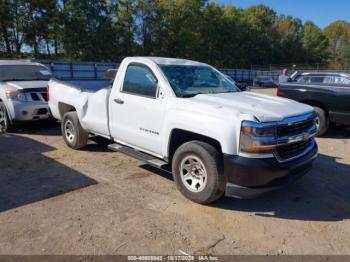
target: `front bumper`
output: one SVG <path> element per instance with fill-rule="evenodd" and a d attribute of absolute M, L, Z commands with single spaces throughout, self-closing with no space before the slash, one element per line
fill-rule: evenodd
<path fill-rule="evenodd" d="M 293 182 L 304 175 L 311 169 L 313 161 L 317 155 L 317 144 L 315 143 L 314 147 L 306 154 L 292 161 L 284 163 L 280 163 L 274 158 L 261 158 L 261 159 L 227 155 L 224 156 L 224 172 L 227 178 L 226 193 L 224 195 L 239 198 L 252 198 L 267 192 L 279 189 Z"/>
<path fill-rule="evenodd" d="M 15 121 L 26 121 L 41 120 L 50 118 L 50 116 L 49 107 L 47 103 L 37 102 L 13 102 L 12 113 L 12 120 Z"/>

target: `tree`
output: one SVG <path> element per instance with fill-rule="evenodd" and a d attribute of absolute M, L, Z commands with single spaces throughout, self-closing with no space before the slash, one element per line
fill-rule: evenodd
<path fill-rule="evenodd" d="M 4 0 L 0 0 L 0 26 L 1 34 L 4 44 L 6 53 L 10 54 L 12 52 L 12 48 L 11 44 L 9 28 L 10 28 L 13 21 L 11 16 L 10 15 L 10 6 L 9 2 Z"/>
<path fill-rule="evenodd" d="M 117 51 L 116 58 L 119 60 L 126 56 L 131 56 L 134 52 L 136 44 L 135 41 L 136 25 L 135 18 L 137 11 L 137 0 L 119 0 L 115 8 L 115 32 L 116 32 L 115 36 L 110 39 L 115 39 L 117 47 Z"/>
<path fill-rule="evenodd" d="M 302 45 L 307 55 L 303 61 L 312 63 L 317 62 L 327 62 L 329 57 L 328 47 L 329 43 L 327 38 L 321 29 L 318 27 L 311 21 L 306 21 L 303 27 L 302 34 Z"/>
<path fill-rule="evenodd" d="M 168 56 L 173 57 L 191 58 L 196 59 L 197 52 L 199 47 L 199 41 L 201 15 L 201 11 L 207 1 L 205 0 L 194 0 L 190 1 L 186 0 L 169 0 L 167 1 L 163 1 L 162 6 L 165 16 L 161 24 L 166 25 L 166 30 L 160 31 L 158 32 L 162 34 L 162 39 L 163 43 L 162 52 Z"/>
<path fill-rule="evenodd" d="M 279 15 L 272 9 L 263 5 L 252 6 L 246 9 L 238 8 L 232 5 L 221 5 L 209 0 L 56 0 L 0 0 L 0 54 L 8 56 L 33 56 L 37 58 L 62 57 L 69 59 L 95 61 L 121 61 L 125 56 L 140 55 L 179 57 L 193 59 L 205 62 L 221 67 L 248 67 L 252 64 L 299 63 L 317 63 L 334 62 L 339 65 L 348 66 L 350 49 L 350 24 L 345 21 L 337 21 L 331 24 L 323 31 L 310 21 L 303 24 L 300 19 L 289 16 Z"/>
<path fill-rule="evenodd" d="M 327 26 L 324 30 L 325 35 L 329 38 L 329 44 L 331 55 L 334 61 L 340 65 L 345 66 L 349 64 L 349 56 L 348 56 L 350 45 L 350 23 L 343 21 L 339 20 L 334 22 Z"/>
<path fill-rule="evenodd" d="M 107 1 L 102 1 L 88 0 L 84 1 L 76 0 L 66 0 L 63 5 L 64 27 L 63 43 L 66 55 L 72 59 L 78 59 L 94 61 L 110 61 L 112 55 L 115 51 L 115 44 L 112 40 L 114 36 L 114 31 Z"/>
<path fill-rule="evenodd" d="M 24 31 L 28 20 L 28 11 L 27 6 L 25 1 L 19 0 L 5 0 L 5 4 L 7 16 L 9 19 L 7 25 L 6 23 L 7 29 L 8 34 L 9 32 L 9 37 L 11 42 L 12 50 L 15 50 L 16 55 L 19 56 L 21 53 L 23 44 L 25 43 L 25 35 Z"/>
<path fill-rule="evenodd" d="M 276 60 L 279 61 L 283 61 L 286 63 L 294 63 L 301 62 L 305 59 L 305 54 L 302 45 L 302 30 L 303 26 L 300 19 L 296 19 L 290 16 L 280 16 L 276 22 L 276 26 L 279 36 L 278 35 L 279 43 L 279 52 L 278 56 Z"/>
<path fill-rule="evenodd" d="M 274 52 L 276 44 L 275 40 L 276 36 L 276 32 L 275 25 L 277 17 L 275 11 L 268 7 L 263 5 L 259 5 L 250 7 L 243 11 L 243 16 L 246 23 L 248 27 L 248 32 L 247 38 L 245 43 L 247 47 L 246 53 L 248 61 L 253 64 L 267 64 L 273 62 L 275 56 Z"/>

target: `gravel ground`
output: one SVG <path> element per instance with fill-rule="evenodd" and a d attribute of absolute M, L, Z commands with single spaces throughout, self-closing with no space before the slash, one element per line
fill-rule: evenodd
<path fill-rule="evenodd" d="M 73 151 L 64 144 L 58 125 L 46 123 L 26 126 L 19 133 L 0 135 L 0 254 L 181 254 L 182 251 L 191 254 L 350 254 L 350 130 L 331 130 L 322 138 L 318 138 L 319 156 L 312 171 L 294 185 L 280 191 L 271 193 L 257 199 L 243 200 L 224 198 L 209 206 L 202 206 L 188 201 L 176 190 L 171 176 L 149 167 L 136 160 L 121 154 L 109 151 L 106 146 L 110 142 L 103 139 L 93 139 L 85 150 Z M 274 91 L 262 90 L 269 93 Z"/>

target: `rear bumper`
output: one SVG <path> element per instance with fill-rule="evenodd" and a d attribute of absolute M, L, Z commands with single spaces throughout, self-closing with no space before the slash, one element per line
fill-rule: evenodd
<path fill-rule="evenodd" d="M 226 155 L 224 157 L 224 172 L 227 178 L 226 192 L 226 196 L 230 196 L 240 198 L 251 198 L 260 195 L 264 193 L 282 188 L 295 181 L 304 175 L 311 169 L 313 161 L 317 155 L 317 146 L 316 142 L 314 148 L 304 155 L 299 158 L 289 162 L 284 163 L 280 163 L 274 158 L 265 158 L 260 159 Z"/>

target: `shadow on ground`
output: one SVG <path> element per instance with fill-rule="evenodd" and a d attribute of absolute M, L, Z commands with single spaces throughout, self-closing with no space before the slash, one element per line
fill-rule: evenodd
<path fill-rule="evenodd" d="M 0 212 L 8 210 L 39 201 L 68 192 L 96 184 L 96 181 L 44 155 L 45 152 L 55 150 L 55 148 L 25 137 L 14 134 L 5 134 L 0 136 L 0 143 L 1 147 L 0 152 Z"/>
<path fill-rule="evenodd" d="M 346 128 L 347 127 L 331 126 L 327 132 L 321 137 L 326 138 L 343 139 L 345 139 L 350 138 L 350 127 Z"/>
<path fill-rule="evenodd" d="M 151 172 L 168 180 L 173 181 L 173 177 L 170 171 L 171 169 L 170 167 L 166 167 L 166 170 L 161 170 L 155 167 L 145 164 L 143 165 L 140 166 L 140 167 L 145 170 Z"/>
<path fill-rule="evenodd" d="M 61 124 L 56 121 L 58 120 L 51 119 L 49 120 L 43 120 L 25 123 L 18 124 L 17 129 L 13 134 L 20 134 L 39 135 L 52 136 L 56 136 L 61 134 L 60 125 Z"/>
<path fill-rule="evenodd" d="M 338 221 L 350 218 L 350 165 L 338 162 L 342 160 L 326 155 L 319 155 L 311 172 L 298 182 L 284 189 L 250 200 L 240 200 L 229 198 L 223 198 L 212 204 L 213 207 L 228 210 L 246 212 L 253 212 L 258 216 L 294 220 L 317 221 Z M 96 181 L 42 154 L 56 149 L 39 142 L 14 134 L 0 136 L 1 148 L 9 149 L 5 152 L 0 150 L 0 212 L 38 201 L 97 183 Z M 47 123 L 40 126 L 26 125 L 26 129 L 20 132 L 31 134 L 49 135 L 48 133 L 59 135 L 60 131 L 58 123 Z M 84 150 L 94 152 L 108 152 L 107 145 L 112 141 L 98 137 L 92 137 L 91 141 Z M 336 138 L 350 138 L 350 129 L 342 129 L 332 128 L 324 137 Z M 172 180 L 172 175 L 147 165 L 142 165 L 141 168 L 167 179 Z M 36 165 L 40 162 L 40 168 Z"/>
<path fill-rule="evenodd" d="M 320 155 L 315 162 L 314 167 L 308 174 L 295 184 L 280 190 L 265 195 L 255 199 L 243 200 L 238 200 L 230 198 L 224 198 L 215 202 L 212 206 L 217 208 L 245 212 L 254 212 L 258 216 L 279 218 L 284 219 L 314 221 L 338 221 L 350 218 L 350 165 L 338 163 L 336 158 L 325 155 Z"/>
<path fill-rule="evenodd" d="M 114 152 L 108 149 L 108 145 L 113 143 L 113 141 L 99 136 L 93 136 L 89 138 L 89 141 L 87 145 L 82 149 L 83 151 L 98 152 Z"/>

